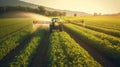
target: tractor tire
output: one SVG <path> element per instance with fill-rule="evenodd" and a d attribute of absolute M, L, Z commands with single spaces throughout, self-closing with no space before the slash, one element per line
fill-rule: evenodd
<path fill-rule="evenodd" d="M 52 33 L 52 26 L 51 24 L 49 29 L 50 33 Z"/>
<path fill-rule="evenodd" d="M 63 31 L 63 25 L 61 25 L 60 24 L 59 29 L 60 32 Z"/>

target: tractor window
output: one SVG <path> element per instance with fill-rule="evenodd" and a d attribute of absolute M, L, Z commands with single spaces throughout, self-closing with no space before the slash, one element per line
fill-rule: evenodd
<path fill-rule="evenodd" d="M 57 18 L 54 18 L 53 17 L 52 22 L 58 22 L 61 21 Z"/>
<path fill-rule="evenodd" d="M 52 22 L 55 22 L 55 19 L 52 19 Z"/>

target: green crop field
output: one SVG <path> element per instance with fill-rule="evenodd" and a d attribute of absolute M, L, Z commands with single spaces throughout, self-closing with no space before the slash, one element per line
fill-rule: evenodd
<path fill-rule="evenodd" d="M 8 18 L 6 19 L 0 19 L 0 26 L 1 24 L 0 30 L 1 34 L 0 32 L 1 37 L 0 42 L 0 60 L 1 60 L 12 50 L 17 46 L 20 45 L 20 44 L 26 37 L 32 33 L 32 27 L 31 22 L 28 21 L 28 19 L 14 18 L 15 19 Z M 29 23 L 24 23 L 27 22 Z"/>
<path fill-rule="evenodd" d="M 47 20 L 47 24 L 45 24 L 45 19 L 42 21 L 35 20 L 31 18 L 0 18 L 0 67 L 119 67 L 120 65 L 120 16 L 81 16 L 77 17 L 61 17 L 61 19 L 65 22 L 62 22 L 63 27 L 63 31 L 59 31 L 55 30 L 51 32 L 49 26 L 48 22 Z M 34 24 L 33 21 L 35 22 L 39 22 L 39 23 Z M 34 27 L 38 28 L 35 31 Z M 44 24 L 40 23 L 40 22 L 44 22 Z M 50 17 L 50 19 L 52 18 L 54 17 Z M 84 21 L 83 23 L 81 22 Z"/>
<path fill-rule="evenodd" d="M 115 62 L 119 64 L 120 63 L 119 59 L 120 61 L 120 54 L 119 56 L 120 52 L 120 16 L 90 16 L 86 17 L 83 16 L 79 17 L 62 17 L 62 19 L 66 22 L 68 23 L 64 24 L 65 30 L 66 28 L 69 32 L 70 30 L 70 33 L 74 35 L 79 39 L 87 43 L 94 48 L 95 48 L 99 51 L 101 52 L 106 56 L 110 58 L 115 61 Z M 83 24 L 82 21 L 82 20 L 84 20 Z"/>
<path fill-rule="evenodd" d="M 120 67 L 120 0 L 0 0 L 0 67 Z"/>
<path fill-rule="evenodd" d="M 7 35 L 12 34 L 17 31 L 18 31 L 27 26 L 28 26 L 32 25 L 32 21 L 31 20 L 33 19 L 27 18 L 2 18 L 4 19 L 0 19 L 0 37 L 1 39 L 5 37 Z"/>
<path fill-rule="evenodd" d="M 79 25 L 83 25 L 81 22 L 81 20 L 84 20 L 84 23 L 85 27 L 90 29 L 98 31 L 112 35 L 118 37 L 120 37 L 120 16 L 90 16 L 86 17 L 83 16 L 79 17 L 64 17 L 61 19 L 68 21 L 69 22 L 70 21 L 72 23 Z"/>
<path fill-rule="evenodd" d="M 71 32 L 75 34 L 80 38 L 91 44 L 91 46 L 95 47 L 96 48 L 107 55 L 108 56 L 117 60 L 120 62 L 119 60 L 120 58 L 120 54 L 119 56 L 120 52 L 120 39 L 118 38 L 112 37 L 114 36 L 106 35 L 106 34 L 94 31 L 84 28 L 71 24 L 66 24 L 65 27 L 69 29 Z"/>
<path fill-rule="evenodd" d="M 74 67 L 81 67 L 83 66 L 88 67 L 92 66 L 93 67 L 101 67 L 101 65 L 96 62 L 87 52 L 88 51 L 86 51 L 73 40 L 67 33 L 63 32 L 58 33 L 54 32 L 56 33 L 52 33 L 50 37 L 50 41 L 49 52 L 49 66 L 52 67 L 59 67 L 57 66 L 62 67 L 71 67 L 69 66 Z"/>
<path fill-rule="evenodd" d="M 21 66 L 28 66 L 31 61 L 30 57 L 31 58 L 32 58 L 36 52 L 36 51 L 38 48 L 38 46 L 40 42 L 41 39 L 42 41 L 43 35 L 45 30 L 44 27 L 40 27 L 40 31 L 39 29 L 38 32 L 35 32 L 33 28 L 33 19 L 31 18 L 2 18 L 4 19 L 0 19 L 0 36 L 1 34 L 0 43 L 0 61 L 4 60 L 5 57 L 11 53 L 12 54 L 11 52 L 15 52 L 16 53 L 15 49 L 16 50 L 20 52 L 16 55 L 17 54 L 13 54 L 15 55 L 12 60 L 13 61 L 9 61 L 9 63 L 7 62 L 8 65 L 3 64 L 6 66 L 14 67 L 18 66 L 16 67 Z"/>
<path fill-rule="evenodd" d="M 28 46 L 26 46 L 22 49 L 20 54 L 17 56 L 15 58 L 10 64 L 11 67 L 21 67 L 21 66 L 25 67 L 29 65 L 30 65 L 31 59 L 29 58 L 31 58 L 35 55 L 36 51 L 38 48 L 40 40 L 42 40 L 43 34 L 44 34 L 44 30 L 40 29 L 42 30 L 38 30 L 40 31 L 34 35 L 36 36 L 33 36 L 33 37 L 29 43 L 26 45 Z"/>

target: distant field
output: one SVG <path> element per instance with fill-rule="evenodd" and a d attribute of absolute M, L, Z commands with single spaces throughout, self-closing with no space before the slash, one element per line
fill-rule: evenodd
<path fill-rule="evenodd" d="M 16 32 L 17 31 L 18 31 L 27 26 L 31 26 L 32 29 L 32 20 L 34 19 L 28 18 L 0 18 L 0 38 L 2 38 L 8 35 L 8 34 L 12 34 Z"/>
<path fill-rule="evenodd" d="M 82 16 L 80 17 L 63 17 L 64 21 L 65 20 L 75 21 L 79 23 L 78 21 L 83 19 L 86 25 L 88 25 L 100 27 L 114 30 L 119 30 L 120 32 L 120 16 L 90 16 L 86 17 Z"/>
<path fill-rule="evenodd" d="M 118 37 L 120 37 L 120 16 L 90 16 L 86 17 L 82 16 L 83 17 L 65 17 L 61 18 L 71 23 L 76 24 L 82 26 L 83 26 L 83 23 L 82 25 L 81 20 L 84 20 L 84 25 L 85 27 L 90 29 L 105 33 L 111 35 Z"/>

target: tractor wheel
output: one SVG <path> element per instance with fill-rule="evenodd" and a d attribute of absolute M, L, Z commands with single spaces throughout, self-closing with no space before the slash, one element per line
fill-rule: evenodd
<path fill-rule="evenodd" d="M 52 33 L 52 25 L 50 25 L 50 29 L 49 27 L 50 30 L 50 33 Z"/>
<path fill-rule="evenodd" d="M 61 24 L 59 27 L 60 32 L 61 31 L 63 31 L 63 26 Z"/>

